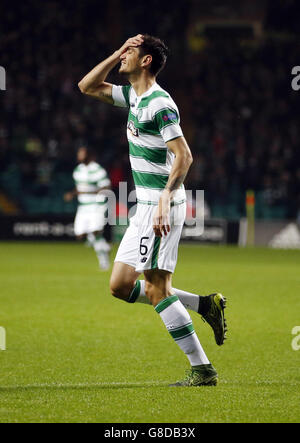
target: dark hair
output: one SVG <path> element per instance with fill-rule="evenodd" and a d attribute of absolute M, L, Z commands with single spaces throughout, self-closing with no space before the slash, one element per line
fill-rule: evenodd
<path fill-rule="evenodd" d="M 152 56 L 152 61 L 149 69 L 151 74 L 157 76 L 159 72 L 163 69 L 166 63 L 168 54 L 169 52 L 168 48 L 162 40 L 153 36 L 146 34 L 143 36 L 144 40 L 143 44 L 139 47 L 140 49 L 140 55 L 143 56 L 149 54 Z"/>

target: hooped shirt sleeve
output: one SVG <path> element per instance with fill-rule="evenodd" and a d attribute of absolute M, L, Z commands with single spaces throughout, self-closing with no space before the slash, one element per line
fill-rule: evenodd
<path fill-rule="evenodd" d="M 98 188 L 100 189 L 105 187 L 109 187 L 111 184 L 110 180 L 107 174 L 106 170 L 97 163 L 95 163 L 93 172 L 91 173 L 91 177 L 94 183 L 97 184 Z"/>
<path fill-rule="evenodd" d="M 183 136 L 182 130 L 180 126 L 180 118 L 178 110 L 174 102 L 169 98 L 165 97 L 161 97 L 156 100 L 154 113 L 153 114 L 152 119 L 160 133 L 165 143 L 179 137 Z"/>
<path fill-rule="evenodd" d="M 109 178 L 106 173 L 106 171 L 104 176 L 100 179 L 99 179 L 97 184 L 100 189 L 111 186 L 111 182 Z"/>
<path fill-rule="evenodd" d="M 121 86 L 117 85 L 113 85 L 112 88 L 112 98 L 114 102 L 114 106 L 121 107 L 130 107 L 129 96 L 129 94 L 131 87 L 130 85 Z"/>

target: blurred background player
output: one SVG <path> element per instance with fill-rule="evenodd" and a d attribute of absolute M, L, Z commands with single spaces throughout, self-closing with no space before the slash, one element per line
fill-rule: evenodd
<path fill-rule="evenodd" d="M 106 171 L 95 161 L 96 157 L 95 152 L 89 147 L 83 146 L 78 149 L 77 156 L 78 165 L 73 172 L 73 177 L 76 186 L 74 190 L 67 193 L 64 196 L 65 201 L 71 201 L 76 195 L 78 199 L 78 207 L 75 219 L 74 230 L 76 237 L 80 240 L 87 239 L 89 243 L 93 246 L 99 261 L 100 268 L 104 270 L 108 269 L 110 265 L 109 255 L 110 251 L 110 246 L 104 238 L 103 233 L 107 208 L 107 198 L 103 192 L 105 190 L 110 189 L 111 183 Z"/>

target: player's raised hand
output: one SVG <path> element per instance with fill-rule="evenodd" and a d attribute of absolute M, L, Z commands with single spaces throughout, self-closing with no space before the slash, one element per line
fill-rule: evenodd
<path fill-rule="evenodd" d="M 129 47 L 136 47 L 141 46 L 144 41 L 142 33 L 128 39 L 122 46 L 118 51 L 118 52 L 120 56 L 125 52 L 126 52 Z"/>

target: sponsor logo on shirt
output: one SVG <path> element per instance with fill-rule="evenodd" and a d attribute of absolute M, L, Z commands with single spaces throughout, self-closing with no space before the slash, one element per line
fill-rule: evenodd
<path fill-rule="evenodd" d="M 133 121 L 131 119 L 128 123 L 127 128 L 132 134 L 133 135 L 137 137 L 139 136 L 139 132 L 137 128 L 135 126 Z"/>
<path fill-rule="evenodd" d="M 169 121 L 168 120 L 172 121 L 173 120 L 177 120 L 177 116 L 176 113 L 168 113 L 164 115 L 162 116 L 164 117 L 162 117 L 165 122 Z"/>

